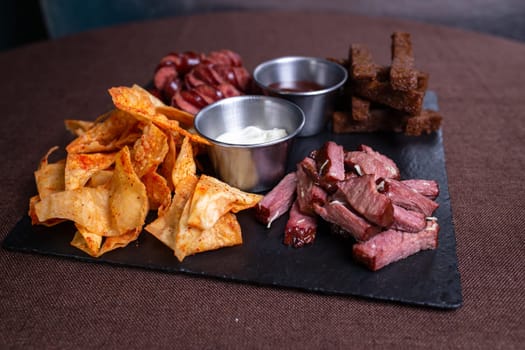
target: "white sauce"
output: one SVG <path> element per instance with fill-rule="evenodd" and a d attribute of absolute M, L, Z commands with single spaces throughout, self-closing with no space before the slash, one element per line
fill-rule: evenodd
<path fill-rule="evenodd" d="M 228 132 L 222 134 L 217 137 L 217 141 L 233 144 L 255 144 L 267 142 L 275 140 L 281 138 L 285 137 L 287 133 L 285 129 L 273 128 L 275 129 L 266 130 L 259 128 L 255 126 L 249 126 L 245 128 Z"/>

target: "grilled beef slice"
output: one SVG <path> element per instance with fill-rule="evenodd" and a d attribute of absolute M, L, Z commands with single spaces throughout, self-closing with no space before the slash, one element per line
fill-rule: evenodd
<path fill-rule="evenodd" d="M 377 178 L 387 178 L 400 179 L 400 172 L 395 162 L 386 156 L 365 145 L 360 145 L 360 151 L 354 151 L 346 152 L 344 160 L 347 167 L 353 168 L 362 175 L 365 174 L 375 174 Z"/>
<path fill-rule="evenodd" d="M 394 204 L 394 219 L 392 225 L 389 227 L 392 229 L 408 232 L 418 232 L 422 230 L 426 227 L 426 222 L 425 215 L 420 212 L 408 210 Z"/>
<path fill-rule="evenodd" d="M 427 224 L 426 228 L 417 233 L 409 233 L 391 229 L 382 232 L 365 242 L 360 242 L 353 245 L 352 252 L 354 259 L 374 271 L 378 270 L 391 263 L 405 258 L 422 250 L 437 248 L 439 227 L 437 221 L 429 220 Z"/>
<path fill-rule="evenodd" d="M 317 229 L 317 217 L 303 214 L 299 209 L 299 206 L 296 199 L 293 204 L 291 209 L 289 218 L 285 227 L 284 244 L 298 248 L 314 242 Z"/>
<path fill-rule="evenodd" d="M 261 222 L 269 227 L 273 221 L 288 211 L 292 205 L 295 198 L 295 194 L 297 179 L 296 173 L 292 172 L 287 175 L 268 193 L 264 197 L 257 205 L 255 209 L 256 218 Z"/>
<path fill-rule="evenodd" d="M 370 221 L 382 227 L 387 227 L 391 225 L 393 221 L 393 207 L 392 202 L 388 197 L 383 194 L 378 192 L 374 175 L 364 175 L 359 177 L 352 177 L 343 182 L 337 183 L 338 191 L 342 192 L 350 206 L 358 213 Z"/>
<path fill-rule="evenodd" d="M 332 141 L 328 141 L 322 146 L 316 154 L 316 158 L 317 168 L 322 181 L 330 183 L 343 180 L 345 176 L 344 159 L 344 152 L 343 147 Z"/>
<path fill-rule="evenodd" d="M 439 194 L 439 187 L 438 183 L 434 180 L 416 179 L 409 179 L 407 180 L 402 180 L 401 182 L 417 192 L 431 199 L 437 198 Z"/>
<path fill-rule="evenodd" d="M 301 165 L 303 162 L 298 164 L 296 173 L 297 175 L 297 182 L 296 189 L 298 206 L 300 211 L 304 214 L 311 215 L 315 215 L 315 212 L 313 208 L 313 203 L 317 203 L 323 205 L 326 200 L 327 195 L 325 191 L 319 186 L 316 183 L 309 175 Z"/>
<path fill-rule="evenodd" d="M 406 209 L 418 211 L 422 213 L 426 216 L 431 216 L 433 212 L 438 208 L 439 204 L 412 189 L 408 186 L 400 181 L 389 179 L 385 179 L 385 190 L 384 192 L 387 197 L 391 199 L 393 204 L 400 206 Z"/>
<path fill-rule="evenodd" d="M 367 221 L 367 220 L 355 213 L 342 202 L 338 201 L 332 201 L 322 206 L 314 204 L 314 208 L 316 212 L 321 218 L 330 223 L 337 225 L 352 235 L 357 241 L 365 241 L 381 231 L 381 228 Z"/>

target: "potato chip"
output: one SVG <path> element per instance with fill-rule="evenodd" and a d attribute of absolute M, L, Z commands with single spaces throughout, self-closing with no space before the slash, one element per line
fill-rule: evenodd
<path fill-rule="evenodd" d="M 139 235 L 141 231 L 141 226 L 136 228 L 118 236 L 110 237 L 105 238 L 104 242 L 98 254 L 100 256 L 110 251 L 127 246 L 131 242 L 137 240 Z"/>
<path fill-rule="evenodd" d="M 83 134 L 72 141 L 66 148 L 67 153 L 83 153 L 108 152 L 117 151 L 125 145 L 132 143 L 141 135 L 138 133 L 139 123 L 131 114 L 116 109 L 109 112 L 98 118 L 97 122 Z"/>
<path fill-rule="evenodd" d="M 199 177 L 190 174 L 187 178 L 180 182 L 176 192 L 172 199 L 170 206 L 165 212 L 160 214 L 157 218 L 145 227 L 145 230 L 150 233 L 171 249 L 175 251 L 175 243 L 177 238 L 176 234 L 178 230 L 180 219 L 185 206 L 191 197 Z"/>
<path fill-rule="evenodd" d="M 73 135 L 78 136 L 82 135 L 95 124 L 91 121 L 78 120 L 66 119 L 64 122 L 66 129 L 70 131 Z"/>
<path fill-rule="evenodd" d="M 40 197 L 39 195 L 35 195 L 30 198 L 29 205 L 28 215 L 29 215 L 31 219 L 32 225 L 40 224 L 40 222 L 37 217 L 35 207 L 36 203 L 40 202 Z"/>
<path fill-rule="evenodd" d="M 159 210 L 159 215 L 166 209 L 167 209 L 171 201 L 171 191 L 167 184 L 167 180 L 162 176 L 156 172 L 152 171 L 144 175 L 141 179 L 145 186 L 148 198 L 150 210 Z"/>
<path fill-rule="evenodd" d="M 94 187 L 103 186 L 109 183 L 110 182 L 113 175 L 113 170 L 100 170 L 96 172 L 90 177 L 90 178 L 86 186 L 90 187 Z"/>
<path fill-rule="evenodd" d="M 122 86 L 109 89 L 114 105 L 119 109 L 128 112 L 132 114 L 144 122 L 152 122 L 165 131 L 174 131 L 183 135 L 190 137 L 192 141 L 206 145 L 210 145 L 209 141 L 200 136 L 195 133 L 189 131 L 180 125 L 179 120 L 170 119 L 164 114 L 158 112 L 159 108 L 162 112 L 166 112 L 166 106 L 161 101 L 144 89 L 134 85 L 132 88 Z M 168 111 L 172 117 L 175 113 L 172 111 Z"/>
<path fill-rule="evenodd" d="M 244 192 L 225 183 L 215 178 L 203 174 L 200 178 L 191 201 L 190 215 L 188 219 L 188 225 L 205 230 L 214 226 L 218 219 L 226 213 L 232 211 L 233 213 L 253 207 L 262 199 L 262 195 Z"/>
<path fill-rule="evenodd" d="M 194 115 L 177 108 L 171 106 L 163 105 L 156 107 L 156 112 L 165 115 L 168 119 L 177 121 L 185 128 L 192 128 L 194 124 Z"/>
<path fill-rule="evenodd" d="M 148 123 L 144 128 L 142 136 L 136 141 L 133 147 L 132 154 L 133 168 L 134 166 L 135 171 L 139 178 L 145 174 L 156 170 L 159 165 L 164 159 L 169 149 L 167 141 L 167 136 L 157 127 L 153 123 Z"/>
<path fill-rule="evenodd" d="M 72 190 L 81 187 L 83 187 L 94 174 L 100 171 L 108 168 L 114 163 L 115 155 L 117 153 L 91 153 L 87 154 L 79 153 L 68 153 L 66 160 L 65 173 L 65 190 Z"/>
<path fill-rule="evenodd" d="M 174 171 L 175 164 L 177 157 L 177 148 L 173 133 L 168 132 L 166 136 L 167 136 L 168 151 L 162 163 L 159 165 L 158 172 L 161 175 L 167 180 L 167 185 L 172 192 L 174 190 L 174 186 L 172 178 L 172 174 Z"/>
<path fill-rule="evenodd" d="M 192 147 L 190 143 L 190 138 L 185 137 L 182 144 L 173 169 L 171 176 L 172 182 L 176 190 L 179 181 L 186 179 L 187 176 L 196 174 L 196 165 L 194 159 Z"/>
<path fill-rule="evenodd" d="M 48 157 L 59 147 L 52 147 L 41 160 L 39 166 L 38 170 L 35 171 L 34 175 L 38 192 L 41 199 L 51 194 L 65 189 L 65 182 L 64 178 L 65 170 L 65 160 L 61 160 L 55 163 L 48 163 Z"/>
<path fill-rule="evenodd" d="M 36 207 L 35 209 L 36 204 L 40 202 L 40 200 L 41 200 L 39 195 L 36 195 L 30 198 L 30 199 L 28 215 L 29 215 L 31 219 L 32 225 L 37 225 L 37 224 L 49 227 L 53 226 L 65 221 L 65 219 L 49 219 L 45 221 L 41 222 L 38 218 L 36 212 Z"/>
<path fill-rule="evenodd" d="M 242 244 L 243 240 L 240 225 L 234 213 L 228 212 L 220 218 L 212 228 L 206 230 L 202 230 L 200 235 L 191 247 L 191 251 L 186 252 L 192 254 L 193 254 Z"/>
<path fill-rule="evenodd" d="M 164 104 L 160 100 L 138 85 L 130 87 L 115 87 L 108 90 L 116 108 L 100 116 L 93 122 L 77 120 L 65 120 L 65 127 L 77 136 L 66 148 L 67 157 L 55 163 L 49 163 L 48 158 L 58 148 L 53 146 L 42 159 L 35 174 L 38 193 L 30 199 L 29 214 L 33 223 L 50 226 L 66 220 L 73 221 L 77 230 L 70 244 L 94 257 L 98 257 L 110 251 L 127 245 L 138 238 L 143 228 L 169 247 L 180 261 L 189 255 L 242 243 L 241 228 L 234 213 L 254 206 L 263 196 L 243 192 L 206 175 L 197 176 L 196 155 L 205 150 L 210 143 L 193 131 L 193 115 Z M 149 211 L 157 209 L 157 218 L 146 226 L 146 218 Z"/>
<path fill-rule="evenodd" d="M 88 254 L 95 257 L 99 256 L 100 248 L 102 244 L 103 238 L 101 235 L 87 231 L 85 228 L 80 225 L 76 224 L 77 231 L 70 244 L 82 250 Z"/>
<path fill-rule="evenodd" d="M 108 203 L 112 226 L 117 233 L 110 236 L 120 235 L 132 230 L 143 227 L 148 211 L 148 199 L 145 186 L 134 171 L 128 147 L 124 147 L 116 156 L 115 163 L 115 169 L 112 177 Z M 101 231 L 91 231 L 95 233 Z"/>
<path fill-rule="evenodd" d="M 140 230 L 134 230 L 118 236 L 110 237 L 105 238 L 96 234 L 90 233 L 86 231 L 81 227 L 77 225 L 78 230 L 75 234 L 70 244 L 75 247 L 94 257 L 98 257 L 112 250 L 127 246 L 131 242 L 137 239 L 140 232 Z"/>
<path fill-rule="evenodd" d="M 191 141 L 199 144 L 208 146 L 212 144 L 207 140 L 194 132 L 192 132 L 180 126 L 178 122 L 174 120 L 164 119 L 166 120 L 155 120 L 154 123 L 164 130 L 167 130 L 178 133 L 185 137 L 189 137 Z"/>
<path fill-rule="evenodd" d="M 70 245 L 83 251 L 87 254 L 97 258 L 98 255 L 98 250 L 95 252 L 90 249 L 87 243 L 84 238 L 80 233 L 81 232 L 77 231 L 74 236 L 71 242 L 70 241 Z"/>
<path fill-rule="evenodd" d="M 151 122 L 157 119 L 167 119 L 167 117 L 159 113 L 157 113 L 156 108 L 164 104 L 158 99 L 142 88 L 121 86 L 117 87 L 113 87 L 108 90 L 116 107 L 121 110 L 132 114 L 137 118 L 144 122 Z"/>
<path fill-rule="evenodd" d="M 185 206 L 176 231 L 175 246 L 174 253 L 178 260 L 182 262 L 186 256 L 202 252 L 240 244 L 242 243 L 242 239 L 240 226 L 234 214 L 230 213 L 226 213 L 217 220 L 214 226 L 204 230 L 195 227 L 189 226 L 188 219 L 190 215 L 190 202 L 188 201 Z"/>
<path fill-rule="evenodd" d="M 102 187 L 93 188 L 87 187 L 83 187 L 75 190 L 56 192 L 48 195 L 39 202 L 35 204 L 35 214 L 40 222 L 44 222 L 52 219 L 63 219 L 70 220 L 86 228 L 87 231 L 104 235 L 119 235 L 112 229 L 108 206 L 109 200 L 109 190 Z"/>

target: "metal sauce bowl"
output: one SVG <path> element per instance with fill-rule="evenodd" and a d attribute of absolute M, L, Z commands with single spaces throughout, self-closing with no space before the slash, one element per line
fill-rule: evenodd
<path fill-rule="evenodd" d="M 244 191 L 255 192 L 261 192 L 271 189 L 285 174 L 289 152 L 290 152 L 293 140 L 301 131 L 304 126 L 305 120 L 304 114 L 300 108 L 291 102 L 277 98 L 265 96 L 251 96 L 247 95 L 220 100 L 202 109 L 195 117 L 194 124 L 197 132 L 213 144 L 209 147 L 208 153 L 216 174 L 221 180 Z M 255 126 L 265 130 L 276 128 L 285 129 L 287 134 L 286 136 L 276 140 L 255 144 L 238 144 L 219 142 L 216 138 L 226 132 L 243 129 L 249 126 Z"/>
<path fill-rule="evenodd" d="M 265 95 L 280 97 L 291 101 L 299 106 L 305 114 L 306 120 L 305 125 L 299 136 L 310 136 L 320 133 L 325 127 L 334 110 L 336 96 L 341 92 L 342 88 L 348 77 L 347 70 L 339 64 L 325 59 L 313 57 L 289 56 L 266 61 L 257 66 L 253 74 L 254 81 L 262 90 Z M 272 85 L 278 83 L 291 83 L 294 82 L 306 82 L 315 83 L 321 86 L 320 90 L 308 91 L 290 91 L 273 88 Z"/>

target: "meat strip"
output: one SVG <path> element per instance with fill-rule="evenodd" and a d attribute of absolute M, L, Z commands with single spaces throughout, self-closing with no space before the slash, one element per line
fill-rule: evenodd
<path fill-rule="evenodd" d="M 299 164 L 302 168 L 314 182 L 314 183 L 319 184 L 320 180 L 320 176 L 317 169 L 317 165 L 314 159 L 310 157 L 305 157 Z"/>
<path fill-rule="evenodd" d="M 426 228 L 417 233 L 409 233 L 391 229 L 382 232 L 365 242 L 360 242 L 353 245 L 352 252 L 354 259 L 363 264 L 371 270 L 376 271 L 393 262 L 403 259 L 420 251 L 430 249 L 436 249 L 438 245 L 438 238 L 439 226 L 436 221 L 428 221 Z"/>
<path fill-rule="evenodd" d="M 298 248 L 304 246 L 304 245 L 313 243 L 315 239 L 317 228 L 317 217 L 303 214 L 299 209 L 297 201 L 295 201 L 290 210 L 290 215 L 285 227 L 284 244 Z"/>
<path fill-rule="evenodd" d="M 414 67 L 414 59 L 410 33 L 404 32 L 394 32 L 391 37 L 392 42 L 391 45 L 391 53 L 392 61 L 390 73 L 390 84 L 394 90 L 407 91 L 417 89 L 418 84 L 417 77 L 417 73 Z"/>
<path fill-rule="evenodd" d="M 327 194 L 321 187 L 317 185 L 304 169 L 301 162 L 298 164 L 296 173 L 297 181 L 296 189 L 297 197 L 297 201 L 299 209 L 302 213 L 308 215 L 316 215 L 313 207 L 313 203 L 317 203 L 323 206 L 326 201 Z"/>
<path fill-rule="evenodd" d="M 401 231 L 408 232 L 418 232 L 422 230 L 426 227 L 426 222 L 425 215 L 420 212 L 409 210 L 407 210 L 402 207 L 394 205 L 394 219 L 392 224 L 389 228 Z"/>
<path fill-rule="evenodd" d="M 400 177 L 400 173 L 398 168 L 396 164 L 393 160 L 381 153 L 376 151 L 369 146 L 362 144 L 361 143 L 360 148 L 360 149 L 367 154 L 372 156 L 380 162 L 384 164 L 385 168 L 388 168 L 391 174 L 392 175 L 388 178 L 398 178 Z"/>
<path fill-rule="evenodd" d="M 391 225 L 393 221 L 393 207 L 392 202 L 388 197 L 383 194 L 378 192 L 375 180 L 375 175 L 362 175 L 364 176 L 348 178 L 346 181 L 338 183 L 338 191 L 342 192 L 350 206 L 358 213 L 371 222 L 383 227 L 387 227 Z"/>
<path fill-rule="evenodd" d="M 361 151 L 356 151 L 346 152 L 344 161 L 346 165 L 355 168 L 357 165 L 361 174 L 375 174 L 377 178 L 387 178 L 400 179 L 400 172 L 396 164 L 391 159 L 380 153 L 365 145 L 360 145 Z"/>
<path fill-rule="evenodd" d="M 391 179 L 385 179 L 385 187 L 384 192 L 387 197 L 391 199 L 393 204 L 397 205 L 409 210 L 419 211 L 426 216 L 432 216 L 432 213 L 439 207 L 438 203 L 428 198 L 414 190 L 405 184 L 399 181 Z"/>
<path fill-rule="evenodd" d="M 267 193 L 259 203 L 255 206 L 255 214 L 257 219 L 262 223 L 270 227 L 272 222 L 287 212 L 292 205 L 295 198 L 295 194 L 297 182 L 297 177 L 295 172 L 291 172 L 285 176 L 281 180 L 271 191 Z"/>
<path fill-rule="evenodd" d="M 438 183 L 434 180 L 416 179 L 409 179 L 407 180 L 402 180 L 401 182 L 417 192 L 431 199 L 437 198 L 439 194 L 439 187 Z"/>
<path fill-rule="evenodd" d="M 357 241 L 365 241 L 381 231 L 381 228 L 372 224 L 362 217 L 355 213 L 347 207 L 346 207 L 344 203 L 339 201 L 332 201 L 322 206 L 315 204 L 314 205 L 315 212 L 323 219 L 328 222 L 336 225 L 353 236 Z"/>
<path fill-rule="evenodd" d="M 343 180 L 345 176 L 344 159 L 344 148 L 332 141 L 328 141 L 322 146 L 316 154 L 316 158 L 315 158 L 319 174 L 322 181 L 330 183 Z"/>

